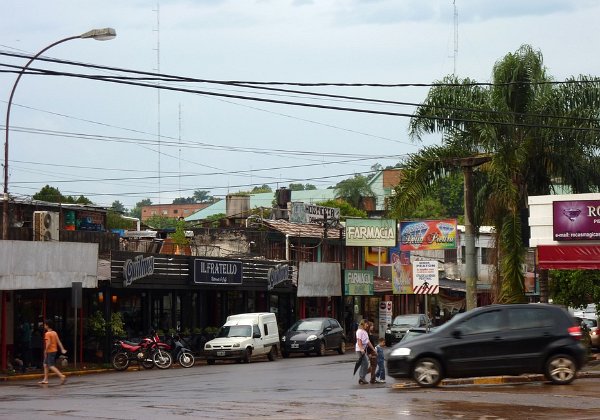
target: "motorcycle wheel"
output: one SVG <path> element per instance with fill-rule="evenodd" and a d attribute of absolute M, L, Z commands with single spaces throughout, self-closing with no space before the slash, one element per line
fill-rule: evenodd
<path fill-rule="evenodd" d="M 180 353 L 178 358 L 178 362 L 182 367 L 187 368 L 193 367 L 195 363 L 195 359 L 192 353 L 184 351 Z"/>
<path fill-rule="evenodd" d="M 113 355 L 112 360 L 112 364 L 115 370 L 119 371 L 123 371 L 127 369 L 129 365 L 130 362 L 128 357 L 126 353 L 120 352 L 118 352 Z"/>
<path fill-rule="evenodd" d="M 171 367 L 173 361 L 172 357 L 169 352 L 163 351 L 156 351 L 153 355 L 153 359 L 154 363 L 158 368 L 163 369 L 167 369 Z"/>
<path fill-rule="evenodd" d="M 153 360 L 150 358 L 146 358 L 141 362 L 141 366 L 145 369 L 151 369 L 153 368 L 155 364 Z"/>

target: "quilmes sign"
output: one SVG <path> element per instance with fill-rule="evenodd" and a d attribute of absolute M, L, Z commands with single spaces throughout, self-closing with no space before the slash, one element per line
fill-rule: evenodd
<path fill-rule="evenodd" d="M 140 279 L 145 277 L 150 276 L 154 273 L 154 258 L 155 257 L 151 256 L 144 258 L 141 254 L 133 259 L 129 259 L 125 261 L 123 268 L 123 275 L 124 279 L 123 283 L 124 287 L 130 286 L 133 282 Z"/>
<path fill-rule="evenodd" d="M 194 259 L 194 284 L 242 284 L 242 261 L 221 260 L 199 259 Z"/>
<path fill-rule="evenodd" d="M 289 279 L 289 265 L 285 264 L 279 264 L 274 267 L 268 269 L 267 275 L 268 279 L 268 290 L 272 290 L 275 286 Z"/>
<path fill-rule="evenodd" d="M 391 219 L 346 219 L 346 246 L 371 246 L 394 247 L 396 244 L 396 221 Z"/>
<path fill-rule="evenodd" d="M 295 223 L 317 223 L 325 220 L 330 221 L 339 220 L 340 212 L 339 208 L 333 208 L 308 204 L 301 202 L 291 202 L 290 222 Z"/>

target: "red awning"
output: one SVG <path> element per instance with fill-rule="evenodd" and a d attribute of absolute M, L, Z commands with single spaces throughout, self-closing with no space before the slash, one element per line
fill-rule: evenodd
<path fill-rule="evenodd" d="M 562 245 L 558 246 L 542 245 L 537 246 L 537 253 L 538 267 L 542 269 L 561 269 L 565 270 L 588 269 L 600 269 L 600 245 Z"/>

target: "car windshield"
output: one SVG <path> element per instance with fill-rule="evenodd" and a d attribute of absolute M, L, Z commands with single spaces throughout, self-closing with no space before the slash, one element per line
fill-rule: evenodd
<path fill-rule="evenodd" d="M 223 326 L 218 333 L 218 337 L 251 337 L 252 333 L 252 328 L 248 325 L 235 325 L 231 326 Z"/>
<path fill-rule="evenodd" d="M 303 320 L 299 321 L 291 327 L 290 331 L 316 331 L 321 329 L 322 321 L 316 320 Z"/>
<path fill-rule="evenodd" d="M 393 321 L 392 325 L 395 326 L 419 326 L 419 315 L 400 315 L 402 316 L 397 316 Z"/>

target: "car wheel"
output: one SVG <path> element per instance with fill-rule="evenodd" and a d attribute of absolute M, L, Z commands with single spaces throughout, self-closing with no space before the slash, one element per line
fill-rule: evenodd
<path fill-rule="evenodd" d="M 207 359 L 207 364 L 209 365 L 213 365 L 215 364 L 215 360 L 213 359 Z"/>
<path fill-rule="evenodd" d="M 574 360 L 571 356 L 562 354 L 551 355 L 546 364 L 545 377 L 555 384 L 565 385 L 570 383 L 575 379 L 577 372 L 577 368 Z"/>
<path fill-rule="evenodd" d="M 267 357 L 269 361 L 273 361 L 276 359 L 277 351 L 275 346 L 272 346 L 267 356 Z"/>
<path fill-rule="evenodd" d="M 413 378 L 420 387 L 434 387 L 438 385 L 442 378 L 441 365 L 436 359 L 430 358 L 421 358 L 415 364 L 413 370 Z"/>
<path fill-rule="evenodd" d="M 346 348 L 346 344 L 344 340 L 341 340 L 338 348 L 337 349 L 338 354 L 345 354 Z"/>
<path fill-rule="evenodd" d="M 324 356 L 326 351 L 325 345 L 326 344 L 322 341 L 319 346 L 316 353 L 318 357 L 319 356 Z"/>
<path fill-rule="evenodd" d="M 252 355 L 252 350 L 251 348 L 247 348 L 243 359 L 244 363 L 249 363 Z"/>

